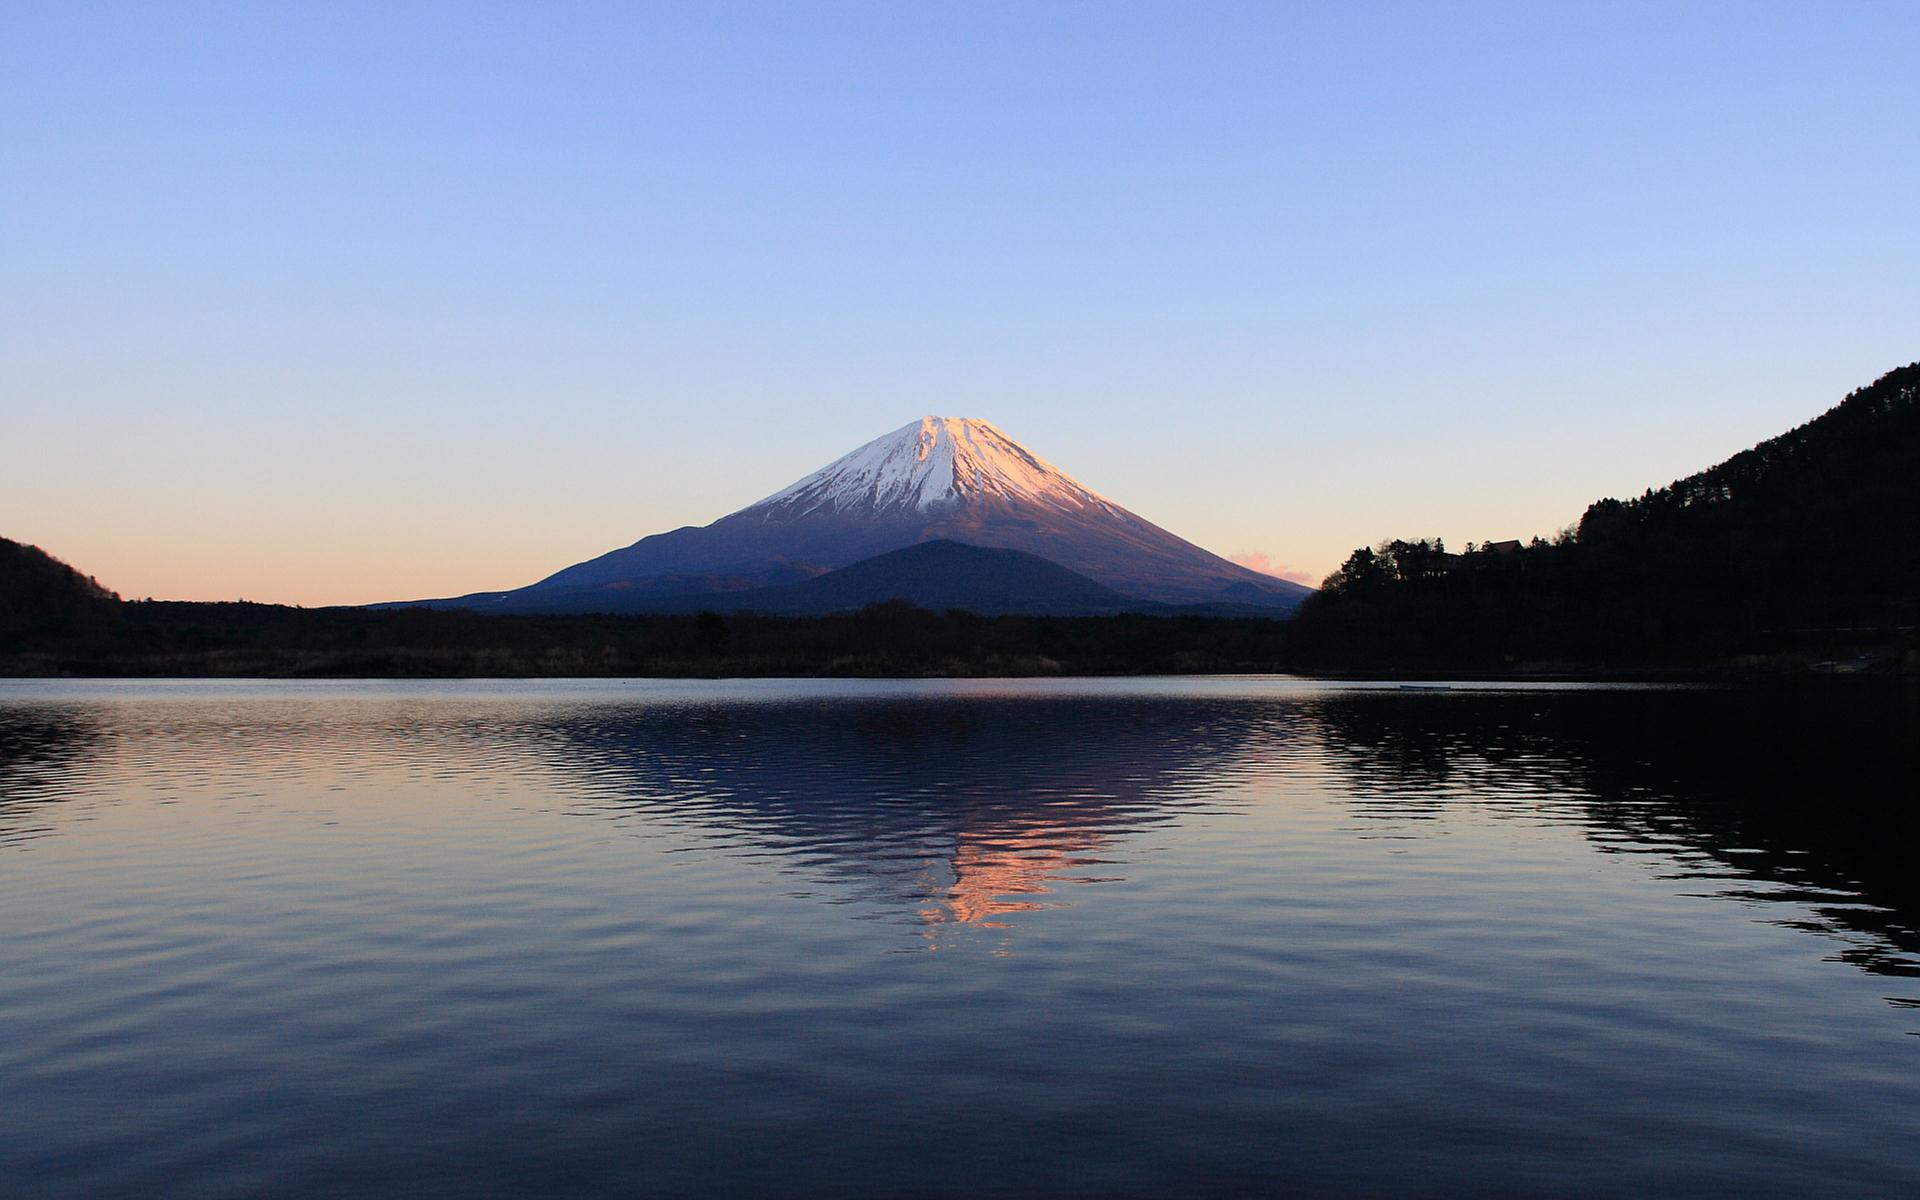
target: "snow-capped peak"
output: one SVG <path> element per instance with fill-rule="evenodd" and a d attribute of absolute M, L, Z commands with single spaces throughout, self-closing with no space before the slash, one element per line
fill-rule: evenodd
<path fill-rule="evenodd" d="M 1094 508 L 1115 512 L 1117 507 L 1021 446 L 985 420 L 926 416 L 862 446 L 747 510 L 770 509 L 794 516 L 821 509 L 845 512 L 924 511 L 962 504 L 971 499 L 1017 500 L 1067 510 Z"/>

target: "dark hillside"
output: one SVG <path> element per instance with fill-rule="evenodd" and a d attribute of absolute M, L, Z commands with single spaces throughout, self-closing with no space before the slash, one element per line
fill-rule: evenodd
<path fill-rule="evenodd" d="M 751 605 L 761 611 L 803 613 L 842 611 L 897 598 L 933 610 L 960 609 L 979 614 L 1112 614 L 1145 605 L 1041 557 L 1021 551 L 975 546 L 942 539 L 923 543 L 859 562 L 808 581 L 762 592 L 765 601 Z"/>
<path fill-rule="evenodd" d="M 0 538 L 0 633 L 18 634 L 30 631 L 58 632 L 109 616 L 119 597 L 92 579 L 36 547 Z"/>
<path fill-rule="evenodd" d="M 1554 541 L 1487 546 L 1452 556 L 1436 541 L 1399 541 L 1357 551 L 1303 607 L 1295 631 L 1297 656 L 1307 666 L 1345 670 L 1430 664 L 1476 666 L 1550 662 L 1623 666 L 1721 661 L 1738 656 L 1848 656 L 1863 650 L 1898 653 L 1910 645 L 1920 599 L 1920 363 L 1894 370 L 1807 424 L 1742 452 L 1715 467 L 1628 500 L 1606 499 L 1591 505 L 1577 526 Z"/>
<path fill-rule="evenodd" d="M 1155 611 L 1167 607 L 1126 596 L 1036 555 L 939 539 L 884 553 L 798 582 L 721 592 L 693 591 L 677 594 L 646 589 L 587 589 L 545 592 L 540 613 L 691 613 L 705 610 L 793 615 L 819 615 L 850 611 L 891 600 L 904 600 L 933 611 L 959 609 L 982 615 L 1102 615 L 1131 611 Z M 464 605 L 458 600 L 375 607 L 467 608 L 481 613 L 526 612 L 484 595 Z"/>
<path fill-rule="evenodd" d="M 1163 607 L 1128 597 L 1041 557 L 1021 551 L 977 546 L 940 538 L 876 556 L 801 582 L 716 596 L 681 596 L 676 607 L 656 607 L 648 611 L 684 611 L 757 612 L 792 615 L 819 615 L 856 610 L 872 604 L 901 599 L 933 612 L 957 609 L 981 615 L 1104 615 L 1130 611 L 1149 611 Z"/>

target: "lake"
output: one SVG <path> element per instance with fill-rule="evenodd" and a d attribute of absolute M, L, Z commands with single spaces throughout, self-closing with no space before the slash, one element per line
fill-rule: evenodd
<path fill-rule="evenodd" d="M 0 682 L 0 1192 L 24 1196 L 1051 1196 L 1309 1194 L 1920 1195 L 1920 906 L 1914 839 L 1920 708 L 1912 689 L 1850 681 L 1822 689 L 1333 685 L 1279 677 L 1100 681 Z"/>

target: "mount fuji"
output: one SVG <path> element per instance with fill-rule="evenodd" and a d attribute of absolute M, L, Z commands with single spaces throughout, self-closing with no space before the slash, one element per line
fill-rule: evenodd
<path fill-rule="evenodd" d="M 928 594 L 976 594 L 980 572 L 1011 571 L 992 591 L 998 611 L 1149 611 L 1192 606 L 1284 613 L 1297 606 L 1310 589 L 1241 567 L 1168 532 L 1078 482 L 983 420 L 927 416 L 874 440 L 791 485 L 711 524 L 652 535 L 518 589 L 423 603 L 441 607 L 466 607 L 498 612 L 747 610 L 801 611 L 832 595 L 849 607 L 908 594 L 911 589 L 890 590 L 889 560 L 865 561 L 934 541 L 1015 553 L 990 556 L 930 552 L 896 561 L 913 563 L 918 588 L 926 593 L 932 571 L 954 577 Z M 1023 607 L 1021 588 L 1038 589 Z"/>

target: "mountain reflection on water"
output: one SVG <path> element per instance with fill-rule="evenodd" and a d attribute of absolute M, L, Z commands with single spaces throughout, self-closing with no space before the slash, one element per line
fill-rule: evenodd
<path fill-rule="evenodd" d="M 1810 906 L 1813 919 L 1789 918 L 1795 927 L 1836 936 L 1845 944 L 1836 957 L 1877 974 L 1920 976 L 1920 879 L 1912 861 L 1920 832 L 1920 690 L 1898 683 L 1887 687 L 1526 694 L 1459 694 L 1386 704 L 1376 695 L 1315 700 L 1304 707 L 1320 742 L 1348 775 L 1360 814 L 1391 823 L 1443 817 L 1450 804 L 1482 804 L 1497 814 L 1522 795 L 1535 816 L 1550 811 L 1582 824 L 1600 853 L 1651 855 L 1670 878 L 1701 880 L 1713 895 L 1744 903 Z"/>
<path fill-rule="evenodd" d="M 1920 902 L 1912 869 L 1920 712 L 1914 690 L 1850 680 L 1815 689 L 1462 688 L 1192 678 L 1186 681 L 0 684 L 0 1175 L 22 1195 L 1082 1195 L 1913 1195 L 1919 1190 Z"/>
<path fill-rule="evenodd" d="M 257 704 L 243 716 L 254 736 L 284 732 L 279 766 L 338 753 L 421 762 L 431 753 L 469 764 L 541 763 L 571 813 L 616 821 L 670 822 L 740 857 L 760 857 L 836 890 L 813 898 L 871 904 L 921 923 L 1008 926 L 1010 917 L 1058 903 L 1062 885 L 1123 882 L 1128 836 L 1188 814 L 1223 814 L 1257 801 L 1261 783 L 1332 777 L 1368 836 L 1424 836 L 1458 806 L 1583 828 L 1600 853 L 1652 855 L 1671 877 L 1700 879 L 1729 901 L 1811 907 L 1791 924 L 1845 941 L 1837 956 L 1875 974 L 1920 975 L 1920 878 L 1909 857 L 1920 836 L 1920 691 L 1851 684 L 1811 689 L 1308 689 L 1260 695 L 1134 693 L 972 685 L 959 692 L 768 696 L 751 687 L 710 697 L 671 692 L 634 703 L 612 694 L 490 711 L 431 695 L 403 711 L 311 714 L 285 707 L 263 726 Z M 0 706 L 0 844 L 59 833 L 58 815 L 42 805 L 68 798 L 91 756 L 135 737 L 122 706 L 67 702 Z M 177 751 L 217 753 L 236 739 L 234 708 L 176 707 L 161 730 Z"/>
<path fill-rule="evenodd" d="M 603 816 L 672 815 L 747 854 L 760 854 L 930 923 L 1006 924 L 1009 916 L 1042 908 L 1063 883 L 1123 883 L 1126 837 L 1187 812 L 1217 813 L 1250 803 L 1249 787 L 1333 768 L 1357 818 L 1417 832 L 1458 805 L 1584 828 L 1600 853 L 1652 855 L 1669 877 L 1702 879 L 1727 900 L 1812 906 L 1791 924 L 1843 939 L 1839 957 L 1873 973 L 1920 976 L 1920 889 L 1910 859 L 1917 828 L 1912 788 L 1920 775 L 1920 704 L 1914 690 L 1851 689 L 1704 692 L 1697 689 L 1415 693 L 1385 689 L 1266 699 L 977 695 L 970 705 L 943 699 L 609 707 L 570 712 L 540 730 L 536 739 Z"/>
<path fill-rule="evenodd" d="M 545 754 L 605 816 L 678 819 L 742 854 L 777 858 L 784 869 L 816 876 L 927 924 L 972 923 L 1001 928 L 1012 914 L 1038 910 L 1062 884 L 1102 882 L 1103 849 L 1187 811 L 1245 802 L 1222 797 L 1235 778 L 1280 764 L 1297 729 L 1285 714 L 1227 701 L 1199 700 L 1170 705 L 1160 698 L 1025 698 L 1015 695 L 959 704 L 943 698 L 609 708 L 564 714 L 537 735 Z"/>

